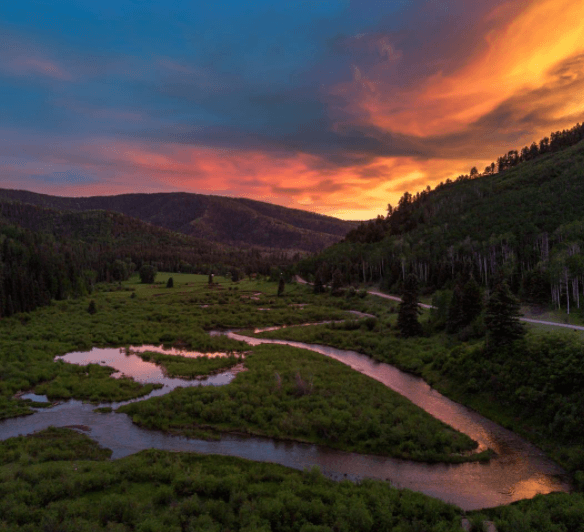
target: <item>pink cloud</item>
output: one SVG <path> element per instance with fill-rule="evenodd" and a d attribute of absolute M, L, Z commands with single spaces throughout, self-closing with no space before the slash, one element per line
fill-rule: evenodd
<path fill-rule="evenodd" d="M 73 81 L 73 76 L 55 62 L 50 60 L 33 57 L 18 56 L 10 61 L 7 66 L 7 70 L 17 75 L 40 75 L 63 81 Z"/>

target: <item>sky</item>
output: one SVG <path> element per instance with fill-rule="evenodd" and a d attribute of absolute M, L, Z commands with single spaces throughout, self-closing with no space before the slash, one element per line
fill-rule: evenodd
<path fill-rule="evenodd" d="M 395 205 L 404 191 L 414 192 L 489 164 L 502 154 L 584 121 L 584 2 L 569 0 L 325 0 L 271 1 L 21 0 L 0 5 L 0 186 L 62 196 L 112 195 L 133 192 L 191 192 L 249 198 L 353 220 L 362 220 L 386 213 L 388 203 Z"/>

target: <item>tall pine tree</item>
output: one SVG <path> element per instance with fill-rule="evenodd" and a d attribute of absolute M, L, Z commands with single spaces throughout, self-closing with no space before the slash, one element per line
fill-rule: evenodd
<path fill-rule="evenodd" d="M 398 321 L 397 325 L 400 332 L 403 337 L 407 337 L 418 336 L 422 334 L 422 327 L 418 320 L 418 316 L 421 312 L 418 302 L 418 279 L 415 274 L 409 274 L 405 281 L 404 290 L 399 308 Z"/>
<path fill-rule="evenodd" d="M 523 326 L 519 321 L 520 313 L 520 305 L 518 299 L 514 296 L 506 282 L 502 280 L 494 289 L 490 295 L 487 305 L 485 315 L 485 324 L 487 331 L 487 345 L 489 349 L 500 347 L 509 344 L 515 340 L 521 338 L 525 333 Z"/>

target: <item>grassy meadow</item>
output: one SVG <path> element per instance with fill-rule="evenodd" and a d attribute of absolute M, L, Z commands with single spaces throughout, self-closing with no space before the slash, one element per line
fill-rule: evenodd
<path fill-rule="evenodd" d="M 339 362 L 309 351 L 276 345 L 262 345 L 254 348 L 253 353 L 245 361 L 246 371 L 242 373 L 228 386 L 184 388 L 167 395 L 126 405 L 117 410 L 130 415 L 135 423 L 143 427 L 192 436 L 199 436 L 201 429 L 224 432 L 235 432 L 316 443 L 348 451 L 395 456 L 414 460 L 453 462 L 478 459 L 479 455 L 462 456 L 464 452 L 470 451 L 477 446 L 471 439 L 440 422 L 380 383 L 358 373 Z M 481 453 L 481 459 L 489 456 Z"/>
<path fill-rule="evenodd" d="M 99 446 L 87 436 L 70 429 L 49 428 L 29 436 L 12 438 L 0 443 L 0 531 L 35 532 L 42 530 L 56 530 L 64 532 L 203 531 L 377 532 L 461 532 L 461 511 L 456 507 L 412 491 L 395 489 L 385 482 L 369 480 L 356 484 L 349 481 L 335 482 L 324 478 L 317 469 L 301 472 L 273 464 L 259 463 L 237 458 L 149 450 L 115 461 L 109 461 L 110 451 Z M 584 530 L 581 510 L 584 500 L 581 494 L 552 494 L 493 509 L 467 513 L 466 517 L 475 531 L 482 531 L 485 519 L 494 521 L 499 532 L 515 532 L 522 530 L 537 532 L 580 532 Z"/>
<path fill-rule="evenodd" d="M 526 338 L 494 354 L 485 348 L 483 339 L 460 340 L 443 332 L 434 332 L 424 315 L 420 319 L 425 324 L 426 334 L 417 338 L 401 339 L 397 331 L 395 313 L 377 320 L 365 319 L 307 327 L 295 327 L 255 334 L 248 332 L 254 336 L 292 340 L 326 345 L 359 351 L 381 362 L 385 362 L 422 377 L 439 391 L 522 435 L 542 448 L 555 460 L 575 475 L 577 485 L 584 488 L 584 434 L 581 421 L 584 414 L 584 395 L 581 388 L 584 377 L 584 340 L 580 331 L 528 324 Z"/>
<path fill-rule="evenodd" d="M 154 385 L 142 385 L 128 378 L 116 379 L 109 377 L 113 369 L 95 364 L 80 366 L 53 360 L 54 356 L 95 346 L 124 346 L 146 344 L 165 344 L 205 352 L 226 352 L 233 355 L 222 358 L 191 358 L 143 352 L 140 356 L 162 366 L 169 375 L 194 377 L 219 371 L 240 363 L 240 354 L 245 353 L 243 372 L 229 385 L 222 387 L 190 387 L 124 407 L 136 422 L 148 428 L 201 436 L 217 435 L 222 432 L 238 432 L 311 442 L 351 451 L 366 452 L 429 461 L 455 462 L 470 459 L 485 459 L 483 455 L 461 456 L 477 446 L 472 440 L 448 427 L 381 384 L 321 355 L 283 346 L 260 346 L 253 348 L 222 336 L 209 336 L 210 330 L 339 320 L 349 316 L 343 309 L 391 312 L 373 299 L 368 304 L 365 297 L 338 298 L 327 295 L 313 296 L 310 287 L 293 284 L 287 286 L 283 296 L 277 297 L 277 284 L 259 280 L 232 281 L 217 277 L 211 286 L 206 276 L 173 273 L 174 288 L 166 288 L 169 275 L 159 274 L 155 284 L 141 284 L 136 277 L 117 285 L 102 285 L 91 297 L 95 304 L 96 313 L 88 312 L 90 298 L 59 302 L 26 315 L 21 314 L 1 322 L 4 379 L 1 387 L 6 416 L 31 412 L 29 404 L 13 397 L 16 392 L 30 390 L 47 395 L 50 400 L 74 398 L 95 402 L 118 401 L 142 396 L 150 392 Z M 374 317 L 366 322 L 376 324 Z"/>
<path fill-rule="evenodd" d="M 325 356 L 285 346 L 264 345 L 255 347 L 220 336 L 209 336 L 208 330 L 263 327 L 346 319 L 348 309 L 374 314 L 377 318 L 352 318 L 342 323 L 284 329 L 260 334 L 352 349 L 424 377 L 440 390 L 527 436 L 573 472 L 579 486 L 582 442 L 577 435 L 582 344 L 579 336 L 564 330 L 553 336 L 533 327 L 524 342 L 516 346 L 518 356 L 487 356 L 480 338 L 463 342 L 425 324 L 425 336 L 404 340 L 396 333 L 397 303 L 351 291 L 341 297 L 313 294 L 310 287 L 290 283 L 278 298 L 277 283 L 248 279 L 235 283 L 219 277 L 211 287 L 206 276 L 173 273 L 174 288 L 165 288 L 169 275 L 159 273 L 154 284 L 142 285 L 135 276 L 122 284 L 100 285 L 89 298 L 54 302 L 51 306 L 0 320 L 0 418 L 26 414 L 36 405 L 17 396 L 22 391 L 45 393 L 53 400 L 75 398 L 99 403 L 146 395 L 150 389 L 129 379 L 111 379 L 111 367 L 77 366 L 53 360 L 55 356 L 96 346 L 165 345 L 206 352 L 232 353 L 224 358 L 196 359 L 149 353 L 140 355 L 164 367 L 169 375 L 206 375 L 233 365 L 244 352 L 244 370 L 226 387 L 179 388 L 164 396 L 122 407 L 140 426 L 182 434 L 215 437 L 227 431 L 317 443 L 340 449 L 430 461 L 458 461 L 474 442 L 434 419 L 382 385 Z M 36 434 L 0 442 L 0 530 L 120 530 L 265 530 L 324 531 L 382 530 L 447 532 L 461 530 L 461 510 L 425 496 L 372 481 L 334 483 L 315 471 L 301 473 L 278 466 L 225 457 L 149 451 L 109 462 L 110 450 L 100 448 L 87 437 L 67 429 L 49 429 Z M 481 530 L 484 519 L 494 520 L 499 531 L 579 531 L 584 521 L 584 499 L 579 493 L 550 495 L 467 515 L 476 530 Z M 92 299 L 97 312 L 87 312 Z M 420 321 L 431 318 L 426 310 Z"/>

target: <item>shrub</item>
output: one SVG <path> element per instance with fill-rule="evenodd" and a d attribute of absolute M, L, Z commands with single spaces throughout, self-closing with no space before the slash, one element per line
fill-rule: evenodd
<path fill-rule="evenodd" d="M 141 283 L 146 284 L 150 284 L 154 283 L 157 272 L 157 270 L 154 266 L 150 265 L 144 265 L 140 268 L 139 273 Z"/>

